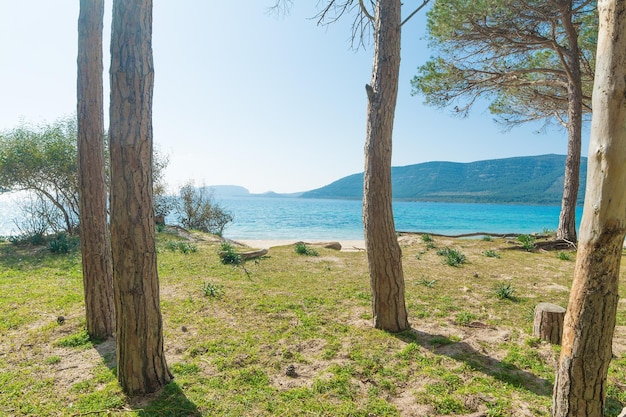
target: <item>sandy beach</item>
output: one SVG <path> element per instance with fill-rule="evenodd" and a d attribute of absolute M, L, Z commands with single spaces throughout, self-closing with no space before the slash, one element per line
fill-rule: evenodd
<path fill-rule="evenodd" d="M 235 241 L 255 249 L 269 249 L 276 246 L 282 246 L 294 244 L 300 240 L 250 240 L 244 239 Z M 304 240 L 305 243 L 313 245 L 322 243 L 337 242 L 341 243 L 342 251 L 356 251 L 365 250 L 364 240 L 339 240 L 335 241 L 325 240 Z"/>

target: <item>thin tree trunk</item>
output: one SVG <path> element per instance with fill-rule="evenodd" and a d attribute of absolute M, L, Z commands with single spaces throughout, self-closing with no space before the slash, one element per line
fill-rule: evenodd
<path fill-rule="evenodd" d="M 81 0 L 78 27 L 78 52 L 77 107 L 77 141 L 79 176 L 79 196 L 82 260 L 87 330 L 90 337 L 103 339 L 113 335 L 115 331 L 113 285 L 110 242 L 107 221 L 107 193 L 105 175 L 103 100 L 103 58 L 102 41 L 104 6 L 104 0 Z"/>
<path fill-rule="evenodd" d="M 616 319 L 620 262 L 626 231 L 626 195 L 623 188 L 626 180 L 626 5 L 623 1 L 606 0 L 598 2 L 599 18 L 600 23 L 593 100 L 593 112 L 589 153 L 587 185 L 584 209 L 580 232 L 580 240 L 573 285 L 565 318 L 561 352 L 554 390 L 553 415 L 558 417 L 577 416 L 599 417 L 603 415 L 606 396 L 606 383 L 608 368 L 612 355 L 612 340 Z"/>
<path fill-rule="evenodd" d="M 153 201 L 152 166 L 153 145 L 152 138 L 152 100 L 154 76 L 151 41 L 152 27 L 152 0 L 114 0 L 111 51 L 111 98 L 110 121 L 111 193 L 111 233 L 115 297 L 116 305 L 118 378 L 123 389 L 128 395 L 140 395 L 157 391 L 172 379 L 164 357 L 162 320 L 159 297 Z"/>
<path fill-rule="evenodd" d="M 581 140 L 582 132 L 582 109 L 583 101 L 580 62 L 580 52 L 578 46 L 578 33 L 572 21 L 572 1 L 560 3 L 562 20 L 567 34 L 569 47 L 565 64 L 568 75 L 568 142 L 567 155 L 564 176 L 564 189 L 557 233 L 557 238 L 573 242 L 577 242 L 576 223 L 576 210 L 580 179 Z"/>
<path fill-rule="evenodd" d="M 376 4 L 375 31 L 375 49 L 371 84 L 366 86 L 368 100 L 365 159 L 363 216 L 364 220 L 365 238 L 371 284 L 374 327 L 392 332 L 399 332 L 409 328 L 404 294 L 405 288 L 402 265 L 402 255 L 395 229 L 392 206 L 391 171 L 392 135 L 398 88 L 400 57 L 400 29 L 401 7 L 400 0 L 379 0 Z"/>

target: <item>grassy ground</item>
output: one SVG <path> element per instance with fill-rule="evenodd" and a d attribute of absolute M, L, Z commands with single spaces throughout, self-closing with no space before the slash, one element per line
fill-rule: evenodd
<path fill-rule="evenodd" d="M 94 344 L 87 339 L 84 329 L 80 252 L 54 256 L 43 248 L 19 247 L 0 242 L 0 416 L 201 416 L 439 416 L 443 415 L 548 416 L 558 349 L 531 337 L 533 308 L 541 301 L 566 306 L 576 253 L 534 252 L 509 249 L 517 244 L 500 240 L 425 238 L 419 235 L 401 237 L 408 309 L 413 330 L 393 335 L 371 328 L 370 292 L 365 253 L 316 248 L 318 256 L 298 255 L 292 246 L 272 248 L 264 259 L 246 262 L 245 269 L 222 264 L 218 256 L 219 244 L 214 241 L 187 241 L 174 234 L 158 233 L 159 262 L 166 355 L 175 380 L 154 398 L 129 400 L 121 392 L 116 382 L 114 363 L 115 341 Z M 626 400 L 626 308 L 620 303 L 609 389 L 607 415 L 617 415 Z M 463 256 L 466 262 L 455 266 L 444 264 L 446 247 Z"/>

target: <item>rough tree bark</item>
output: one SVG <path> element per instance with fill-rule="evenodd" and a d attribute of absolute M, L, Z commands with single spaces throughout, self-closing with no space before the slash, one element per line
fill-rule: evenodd
<path fill-rule="evenodd" d="M 111 161 L 111 234 L 117 330 L 117 343 L 118 379 L 124 391 L 129 395 L 141 395 L 157 391 L 171 380 L 172 376 L 168 370 L 164 354 L 162 320 L 160 308 L 155 237 L 155 228 L 153 203 L 152 164 L 153 147 L 152 134 L 152 101 L 154 74 L 151 42 L 152 28 L 152 0 L 115 0 L 113 4 L 113 17 L 111 47 L 110 155 Z"/>
<path fill-rule="evenodd" d="M 376 4 L 374 36 L 374 55 L 371 84 L 365 86 L 368 98 L 365 155 L 363 216 L 371 288 L 374 326 L 393 333 L 409 329 L 405 300 L 405 288 L 400 247 L 397 239 L 392 208 L 391 171 L 392 137 L 394 118 L 397 97 L 400 59 L 401 21 L 401 7 L 400 0 L 378 0 Z"/>
<path fill-rule="evenodd" d="M 81 0 L 78 24 L 77 131 L 78 167 L 81 244 L 87 330 L 90 337 L 104 339 L 115 334 L 113 287 L 110 241 L 107 220 L 107 193 L 105 177 L 103 98 L 103 59 L 102 42 L 104 7 L 104 0 Z"/>
<path fill-rule="evenodd" d="M 572 1 L 559 2 L 560 13 L 563 17 L 562 22 L 568 39 L 569 47 L 564 54 L 565 63 L 564 67 L 568 80 L 568 121 L 567 125 L 568 135 L 568 147 L 564 177 L 564 189 L 557 233 L 557 238 L 571 242 L 577 242 L 576 223 L 576 210 L 580 179 L 581 140 L 582 134 L 582 113 L 583 99 L 580 57 L 581 53 L 578 46 L 578 32 L 572 20 Z"/>
<path fill-rule="evenodd" d="M 554 390 L 553 405 L 553 415 L 558 417 L 581 416 L 598 417 L 603 415 L 606 395 L 606 383 L 608 368 L 612 355 L 612 341 L 616 318 L 619 270 L 626 229 L 626 194 L 623 187 L 626 182 L 626 3 L 621 0 L 600 0 L 598 4 L 600 26 L 599 30 L 595 81 L 593 95 L 593 112 L 588 163 L 587 189 L 580 233 L 579 247 L 573 285 L 565 318 L 561 352 Z"/>

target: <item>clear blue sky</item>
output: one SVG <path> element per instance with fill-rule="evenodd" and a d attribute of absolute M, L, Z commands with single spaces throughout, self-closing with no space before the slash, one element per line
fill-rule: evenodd
<path fill-rule="evenodd" d="M 253 192 L 296 192 L 318 188 L 344 176 L 362 171 L 366 108 L 365 85 L 370 79 L 373 48 L 356 52 L 350 49 L 350 17 L 329 27 L 319 27 L 314 20 L 317 0 L 297 0 L 290 14 L 279 17 L 266 14 L 274 0 L 209 1 L 205 0 L 154 0 L 153 47 L 155 66 L 154 114 L 154 142 L 171 159 L 166 175 L 172 189 L 191 179 L 207 185 L 230 184 L 241 185 Z M 0 131 L 11 129 L 23 120 L 32 123 L 50 122 L 75 112 L 76 59 L 78 0 L 0 0 Z M 566 154 L 566 132 L 556 129 L 537 135 L 538 124 L 503 132 L 484 108 L 476 108 L 466 120 L 451 116 L 450 111 L 426 107 L 421 97 L 411 97 L 410 79 L 430 55 L 425 39 L 425 18 L 423 12 L 403 27 L 402 59 L 399 95 L 394 131 L 393 166 L 440 160 L 460 162 L 551 153 Z M 108 58 L 111 0 L 106 2 L 105 41 L 105 113 L 108 113 Z M 405 16 L 422 0 L 405 0 Z M 585 132 L 583 148 L 586 154 L 588 136 Z"/>

